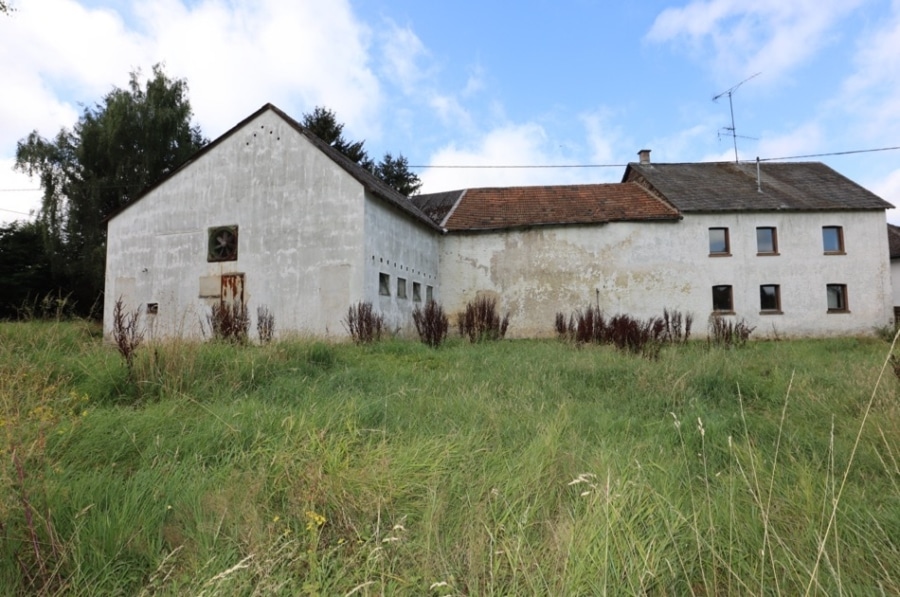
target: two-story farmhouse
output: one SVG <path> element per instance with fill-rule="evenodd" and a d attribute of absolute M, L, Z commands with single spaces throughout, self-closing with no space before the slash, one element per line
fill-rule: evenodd
<path fill-rule="evenodd" d="M 511 315 L 510 336 L 551 335 L 555 314 L 595 304 L 610 314 L 659 315 L 664 307 L 692 313 L 698 324 L 714 313 L 744 319 L 763 335 L 823 335 L 867 333 L 892 321 L 892 292 L 885 219 L 886 202 L 820 163 L 705 164 L 653 164 L 647 152 L 627 168 L 621 183 L 609 184 L 471 189 L 405 198 L 328 146 L 274 106 L 266 105 L 204 148 L 191 159 L 109 220 L 104 327 L 109 334 L 115 300 L 146 312 L 144 322 L 152 336 L 198 336 L 211 305 L 223 300 L 246 303 L 252 316 L 263 305 L 276 317 L 277 332 L 344 338 L 343 320 L 351 303 L 370 301 L 394 330 L 409 330 L 413 308 L 434 297 L 452 314 L 478 295 L 494 296 Z"/>

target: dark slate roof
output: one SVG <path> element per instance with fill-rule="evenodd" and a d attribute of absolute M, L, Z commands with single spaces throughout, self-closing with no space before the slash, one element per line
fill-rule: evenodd
<path fill-rule="evenodd" d="M 409 198 L 418 208 L 433 220 L 436 224 L 441 225 L 446 217 L 459 201 L 465 194 L 467 190 L 455 190 L 453 191 L 415 195 Z"/>
<path fill-rule="evenodd" d="M 722 163 L 631 163 L 627 167 L 622 181 L 635 181 L 646 185 L 683 212 L 697 212 L 783 210 L 806 211 L 835 210 L 884 210 L 894 206 L 820 162 L 781 163 L 763 162 L 760 166 L 759 188 L 757 182 L 757 163 Z"/>
<path fill-rule="evenodd" d="M 495 230 L 529 226 L 571 224 L 594 224 L 618 221 L 679 220 L 680 216 L 676 209 L 655 197 L 641 186 L 631 183 L 485 188 L 475 188 L 442 193 L 415 196 L 410 199 L 447 231 Z"/>
<path fill-rule="evenodd" d="M 271 103 L 267 103 L 216 139 L 199 150 L 184 163 L 146 189 L 132 201 L 107 217 L 108 221 L 144 197 L 156 188 L 228 138 L 250 122 L 268 110 L 272 111 L 284 120 L 290 126 L 306 138 L 333 161 L 357 180 L 367 190 L 380 199 L 406 213 L 429 228 L 440 231 L 440 227 L 413 204 L 403 195 L 382 181 L 369 171 L 354 162 L 307 130 L 298 122 Z"/>
<path fill-rule="evenodd" d="M 900 258 L 900 227 L 891 224 L 887 224 L 889 251 L 889 255 L 891 259 Z"/>

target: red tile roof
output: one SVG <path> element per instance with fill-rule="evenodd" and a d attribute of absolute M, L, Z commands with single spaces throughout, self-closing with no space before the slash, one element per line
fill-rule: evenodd
<path fill-rule="evenodd" d="M 657 220 L 677 220 L 681 216 L 676 209 L 655 197 L 642 187 L 634 183 L 613 183 L 606 184 L 478 188 L 434 195 L 435 202 L 428 194 L 409 198 L 448 230 L 493 230 L 528 226 L 570 224 L 593 224 L 618 221 Z M 455 201 L 446 201 L 455 194 Z"/>

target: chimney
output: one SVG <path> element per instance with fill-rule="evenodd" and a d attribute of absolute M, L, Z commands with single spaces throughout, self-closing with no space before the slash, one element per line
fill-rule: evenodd
<path fill-rule="evenodd" d="M 640 161 L 640 164 L 650 164 L 650 155 L 651 149 L 641 149 L 638 153 Z"/>

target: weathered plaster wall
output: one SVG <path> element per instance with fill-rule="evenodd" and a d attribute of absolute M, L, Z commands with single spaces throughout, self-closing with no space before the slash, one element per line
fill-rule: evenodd
<path fill-rule="evenodd" d="M 219 276 L 230 273 L 245 274 L 245 299 L 252 317 L 251 331 L 255 331 L 256 308 L 264 304 L 275 316 L 277 332 L 290 330 L 319 335 L 345 335 L 340 322 L 352 297 L 363 297 L 363 274 L 364 188 L 271 111 L 263 113 L 109 222 L 104 327 L 108 334 L 112 325 L 112 306 L 120 295 L 127 306 L 144 308 L 149 303 L 159 303 L 159 314 L 143 316 L 153 335 L 197 336 L 214 297 L 209 294 Z M 207 263 L 207 229 L 223 225 L 239 226 L 238 261 Z"/>
<path fill-rule="evenodd" d="M 893 292 L 892 294 L 893 306 L 900 306 L 900 259 L 895 259 L 890 261 L 890 265 L 892 285 Z"/>
<path fill-rule="evenodd" d="M 363 256 L 365 287 L 365 300 L 370 302 L 383 315 L 390 330 L 410 335 L 414 329 L 412 322 L 412 312 L 415 307 L 425 305 L 429 286 L 434 300 L 440 300 L 438 278 L 440 234 L 436 231 L 429 229 L 381 201 L 373 200 L 366 202 L 365 217 L 365 251 Z M 388 294 L 382 294 L 379 290 L 379 278 L 381 274 L 389 275 Z M 400 279 L 405 280 L 406 292 L 405 298 L 398 293 L 398 283 Z"/>
<path fill-rule="evenodd" d="M 498 297 L 501 307 L 511 312 L 510 336 L 552 335 L 555 314 L 597 303 L 607 314 L 624 313 L 643 318 L 661 314 L 664 307 L 694 314 L 695 334 L 703 334 L 712 309 L 712 285 L 733 285 L 735 316 L 758 328 L 755 335 L 819 335 L 867 333 L 890 322 L 891 290 L 883 212 L 793 213 L 758 213 L 691 215 L 676 223 L 615 223 L 602 226 L 545 227 L 501 232 L 448 235 L 444 240 L 441 255 L 442 294 L 447 311 L 456 312 L 481 292 Z M 731 246 L 731 257 L 709 257 L 708 228 L 729 227 Z M 760 314 L 759 286 L 774 283 L 781 287 L 782 314 Z M 846 255 L 824 255 L 822 241 L 822 226 L 843 226 Z M 847 284 L 849 313 L 827 313 L 826 284 Z M 772 226 L 777 229 L 779 255 L 757 256 L 756 227 Z"/>

